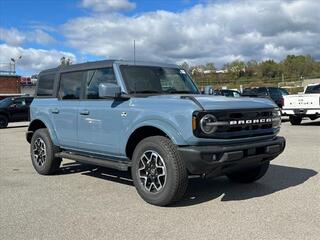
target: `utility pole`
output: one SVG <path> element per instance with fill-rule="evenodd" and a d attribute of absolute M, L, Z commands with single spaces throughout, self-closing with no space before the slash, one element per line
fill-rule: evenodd
<path fill-rule="evenodd" d="M 133 42 L 133 60 L 135 66 L 135 57 L 136 59 L 135 54 L 135 39 Z"/>
<path fill-rule="evenodd" d="M 16 73 L 16 62 L 22 58 L 22 56 L 19 56 L 17 59 L 13 58 L 11 58 L 11 60 L 13 64 L 13 72 L 15 76 Z"/>

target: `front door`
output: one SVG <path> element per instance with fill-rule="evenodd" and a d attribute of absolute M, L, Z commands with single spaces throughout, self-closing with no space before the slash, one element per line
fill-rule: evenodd
<path fill-rule="evenodd" d="M 27 121 L 26 117 L 28 114 L 28 108 L 26 103 L 25 98 L 16 98 L 9 107 L 9 110 L 8 108 L 11 117 L 11 121 Z"/>
<path fill-rule="evenodd" d="M 117 102 L 113 99 L 99 99 L 98 89 L 100 83 L 117 83 L 115 77 L 112 67 L 104 68 L 87 71 L 87 76 L 85 82 L 85 89 L 84 98 L 80 103 L 78 117 L 78 138 L 79 148 L 84 151 L 99 154 L 110 155 L 115 156 L 119 155 L 119 143 L 120 131 L 123 129 L 121 115 L 121 109 L 125 102 Z"/>

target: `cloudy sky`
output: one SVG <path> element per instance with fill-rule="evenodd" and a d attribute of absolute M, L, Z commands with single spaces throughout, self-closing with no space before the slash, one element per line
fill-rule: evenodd
<path fill-rule="evenodd" d="M 180 63 L 186 60 L 192 64 L 200 64 L 213 61 L 219 68 L 225 63 L 238 59 L 247 61 L 253 59 L 260 60 L 269 59 L 282 60 L 287 54 L 309 54 L 320 61 L 320 0 L 218 0 L 214 1 L 206 0 L 82 0 L 0 0 L 0 62 L 8 62 L 10 58 L 22 57 L 17 64 L 18 74 L 32 74 L 44 69 L 56 66 L 62 56 L 70 57 L 74 62 L 80 62 L 104 59 L 132 59 L 133 40 L 136 39 L 137 59 L 161 62 L 169 62 Z"/>

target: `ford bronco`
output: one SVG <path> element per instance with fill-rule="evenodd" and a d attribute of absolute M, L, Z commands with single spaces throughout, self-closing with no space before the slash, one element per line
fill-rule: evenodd
<path fill-rule="evenodd" d="M 278 136 L 281 121 L 279 108 L 270 100 L 259 98 L 229 98 L 222 96 L 211 96 L 201 95 L 197 87 L 187 72 L 176 65 L 110 60 L 105 60 L 62 67 L 42 71 L 39 75 L 35 98 L 31 106 L 31 120 L 26 137 L 30 145 L 32 163 L 37 173 L 47 175 L 57 172 L 63 158 L 85 163 L 126 171 L 131 170 L 132 178 L 138 193 L 147 202 L 155 205 L 164 206 L 180 200 L 186 191 L 189 175 L 214 176 L 226 175 L 232 181 L 247 183 L 258 180 L 266 173 L 270 161 L 277 157 L 285 148 L 285 139 Z"/>

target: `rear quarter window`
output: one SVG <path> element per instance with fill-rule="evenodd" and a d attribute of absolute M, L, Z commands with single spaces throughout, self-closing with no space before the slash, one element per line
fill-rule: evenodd
<path fill-rule="evenodd" d="M 40 75 L 38 80 L 37 95 L 37 96 L 44 97 L 50 97 L 53 95 L 54 83 L 55 78 L 55 74 L 42 74 L 44 75 Z"/>

